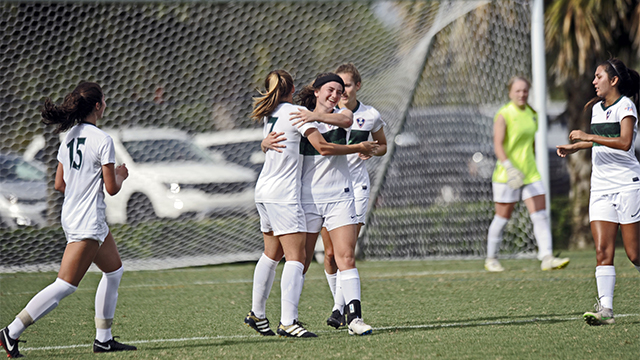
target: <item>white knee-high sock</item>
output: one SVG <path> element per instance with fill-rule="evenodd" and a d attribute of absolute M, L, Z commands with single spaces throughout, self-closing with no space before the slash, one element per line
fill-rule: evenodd
<path fill-rule="evenodd" d="M 54 282 L 42 290 L 32 298 L 23 310 L 19 313 L 14 321 L 8 326 L 9 330 L 9 336 L 14 339 L 17 339 L 27 327 L 47 314 L 55 308 L 63 298 L 73 293 L 78 288 L 61 279 L 57 278 Z"/>
<path fill-rule="evenodd" d="M 270 293 L 276 273 L 276 268 L 279 261 L 276 261 L 271 259 L 263 253 L 256 266 L 254 273 L 252 297 L 252 311 L 254 312 L 255 316 L 262 319 L 266 317 L 266 303 Z"/>
<path fill-rule="evenodd" d="M 118 295 L 118 290 L 123 273 L 123 268 L 122 265 L 119 269 L 109 273 L 104 273 L 98 286 L 95 299 L 95 313 L 96 339 L 101 342 L 105 342 L 112 339 L 111 329 L 116 307 Z"/>
<path fill-rule="evenodd" d="M 343 293 L 345 304 L 349 304 L 351 301 L 356 300 L 361 301 L 361 294 L 360 281 L 359 274 L 357 268 L 353 268 L 348 270 L 340 271 L 339 279 L 341 288 Z"/>
<path fill-rule="evenodd" d="M 334 297 L 334 306 L 332 310 L 332 311 L 337 310 L 342 314 L 344 314 L 344 307 L 346 303 L 345 302 L 343 290 L 341 282 L 341 272 L 338 270 L 336 274 L 336 289 Z"/>
<path fill-rule="evenodd" d="M 488 231 L 487 242 L 487 258 L 496 258 L 502 239 L 504 228 L 508 222 L 509 219 L 505 218 L 495 215 L 491 223 Z"/>
<path fill-rule="evenodd" d="M 615 267 L 611 265 L 612 266 L 597 266 L 596 269 L 595 274 L 598 292 L 598 296 L 602 307 L 612 309 L 614 290 L 616 278 Z"/>
<path fill-rule="evenodd" d="M 529 215 L 533 224 L 534 235 L 538 246 L 538 259 L 541 260 L 548 255 L 552 255 L 552 237 L 550 223 L 548 215 L 546 208 Z"/>
<path fill-rule="evenodd" d="M 302 273 L 304 269 L 304 265 L 300 262 L 296 261 L 286 261 L 283 270 L 281 280 L 281 323 L 285 326 L 293 324 L 293 321 L 298 319 L 298 308 L 302 286 Z"/>
<path fill-rule="evenodd" d="M 336 288 L 337 274 L 329 274 L 325 269 L 325 275 L 331 291 L 333 297 L 334 296 L 335 297 L 336 292 Z"/>

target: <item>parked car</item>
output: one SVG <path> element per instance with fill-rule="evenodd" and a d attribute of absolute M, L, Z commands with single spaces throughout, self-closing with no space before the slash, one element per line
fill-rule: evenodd
<path fill-rule="evenodd" d="M 47 194 L 47 182 L 45 173 L 39 165 L 25 161 L 20 156 L 7 154 L 0 154 L 0 228 L 14 228 L 30 226 L 46 226 Z"/>
<path fill-rule="evenodd" d="M 265 160 L 264 154 L 261 150 L 260 144 L 263 139 L 263 129 L 238 129 L 234 130 L 230 130 L 202 133 L 194 136 L 194 143 L 210 152 L 212 156 L 252 169 L 259 173 L 261 170 Z"/>
<path fill-rule="evenodd" d="M 212 215 L 239 211 L 244 212 L 254 210 L 254 186 L 257 176 L 256 171 L 209 156 L 206 151 L 195 145 L 187 133 L 176 129 L 162 128 L 127 128 L 118 130 L 104 129 L 114 140 L 117 165 L 125 163 L 129 171 L 129 177 L 118 194 L 114 196 L 105 196 L 107 220 L 111 223 L 133 223 L 158 218 L 203 218 Z"/>

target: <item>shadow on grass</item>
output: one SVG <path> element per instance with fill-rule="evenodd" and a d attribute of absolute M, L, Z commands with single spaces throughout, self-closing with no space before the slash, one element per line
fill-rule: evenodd
<path fill-rule="evenodd" d="M 417 324 L 408 323 L 404 325 L 399 325 L 383 327 L 375 327 L 376 331 L 384 330 L 407 331 L 422 329 L 426 330 L 431 329 L 435 329 L 457 327 L 457 328 L 474 327 L 497 325 L 510 326 L 544 322 L 547 323 L 559 323 L 577 320 L 577 316 L 581 318 L 582 312 L 574 312 L 576 313 L 558 314 L 547 314 L 514 316 L 492 317 L 465 319 L 450 319 Z"/>
<path fill-rule="evenodd" d="M 186 341 L 182 344 L 175 342 L 160 342 L 144 344 L 143 349 L 145 351 L 169 350 L 173 349 L 186 348 L 192 349 L 197 348 L 206 348 L 218 346 L 229 346 L 242 344 L 243 345 L 247 344 L 271 342 L 281 342 L 287 340 L 278 337 L 278 336 L 259 336 L 245 337 L 243 336 L 236 339 L 223 339 L 217 338 L 193 340 L 191 341 Z"/>

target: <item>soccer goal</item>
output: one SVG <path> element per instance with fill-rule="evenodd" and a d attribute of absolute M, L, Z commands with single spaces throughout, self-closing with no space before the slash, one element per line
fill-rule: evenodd
<path fill-rule="evenodd" d="M 282 67 L 294 75 L 298 88 L 342 63 L 353 62 L 364 77 L 359 99 L 382 112 L 390 153 L 368 161 L 373 187 L 368 222 L 361 235 L 360 246 L 366 259 L 451 257 L 479 257 L 485 253 L 486 232 L 493 215 L 490 179 L 495 160 L 492 150 L 492 115 L 507 100 L 506 83 L 516 73 L 531 77 L 530 3 L 506 0 L 486 1 L 203 1 L 4 1 L 0 2 L 2 49 L 0 56 L 1 177 L 0 218 L 0 272 L 56 270 L 66 243 L 58 221 L 62 197 L 52 189 L 60 138 L 40 123 L 39 107 L 47 95 L 57 102 L 82 80 L 98 82 L 103 88 L 108 106 L 100 127 L 111 133 L 117 145 L 118 161 L 127 163 L 131 174 L 119 195 L 107 199 L 107 218 L 127 269 L 151 269 L 257 260 L 263 248 L 252 193 L 262 159 L 259 147 L 260 126 L 249 119 L 253 97 L 268 71 Z M 526 210 L 520 205 L 507 228 L 501 254 L 512 256 L 531 253 L 535 247 Z"/>

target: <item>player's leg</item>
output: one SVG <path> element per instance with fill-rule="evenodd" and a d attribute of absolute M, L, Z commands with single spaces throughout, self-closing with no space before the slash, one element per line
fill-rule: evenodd
<path fill-rule="evenodd" d="M 270 329 L 269 322 L 266 316 L 266 303 L 271 291 L 276 272 L 277 265 L 284 254 L 280 243 L 278 237 L 274 236 L 272 232 L 263 233 L 264 243 L 264 251 L 257 263 L 254 271 L 252 295 L 252 306 L 251 310 L 244 319 L 245 324 L 252 328 L 260 334 L 266 336 L 272 336 L 276 334 Z"/>
<path fill-rule="evenodd" d="M 595 273 L 598 296 L 595 312 L 586 312 L 583 316 L 586 322 L 592 325 L 601 325 L 614 323 L 613 312 L 613 300 L 616 277 L 614 262 L 615 240 L 618 229 L 618 224 L 613 222 L 603 221 L 591 221 L 591 229 L 595 244 L 597 264 Z"/>
<path fill-rule="evenodd" d="M 325 227 L 323 227 L 321 232 L 324 250 L 324 271 L 334 300 L 334 304 L 331 314 L 327 320 L 327 325 L 331 326 L 337 329 L 345 324 L 344 307 L 345 307 L 343 294 L 341 288 L 337 286 L 338 270 L 335 260 L 335 256 L 331 236 Z"/>
<path fill-rule="evenodd" d="M 515 206 L 515 202 L 507 203 L 495 202 L 495 214 L 488 230 L 487 241 L 487 257 L 485 261 L 485 270 L 492 272 L 497 272 L 504 271 L 504 269 L 498 261 L 497 256 L 502 241 L 504 229 L 508 222 Z"/>
<path fill-rule="evenodd" d="M 634 265 L 639 272 L 640 270 L 640 222 L 634 223 L 621 225 L 621 231 L 626 254 L 629 259 Z"/>
<path fill-rule="evenodd" d="M 339 273 L 337 281 L 338 287 L 342 290 L 343 296 L 347 309 L 347 324 L 349 328 L 349 334 L 354 335 L 367 335 L 372 333 L 372 329 L 370 325 L 365 324 L 362 318 L 361 301 L 361 286 L 359 274 L 355 262 L 355 248 L 357 240 L 357 224 L 350 224 L 329 230 L 334 246 L 336 262 L 339 269 Z"/>
<path fill-rule="evenodd" d="M 65 297 L 73 293 L 88 269 L 99 248 L 99 241 L 86 239 L 85 240 L 70 242 L 66 246 L 57 279 L 51 284 L 42 290 L 32 298 L 23 310 L 19 313 L 11 324 L 0 332 L 0 343 L 7 352 L 9 357 L 20 357 L 17 340 L 27 327 L 31 325 L 57 307 L 60 301 Z"/>
<path fill-rule="evenodd" d="M 567 266 L 570 262 L 569 258 L 555 258 L 552 253 L 553 249 L 551 227 L 547 209 L 546 208 L 546 200 L 542 183 L 537 181 L 536 183 L 526 185 L 523 189 L 523 194 L 524 202 L 528 210 L 533 226 L 534 234 L 538 248 L 538 258 L 541 262 L 541 270 L 561 269 Z"/>
<path fill-rule="evenodd" d="M 303 282 L 303 275 L 304 265 L 306 258 L 306 233 L 296 233 L 278 236 L 286 259 L 282 274 L 281 283 L 281 320 L 277 332 L 279 336 L 294 337 L 316 337 L 316 335 L 306 330 L 298 321 L 298 308 Z"/>
<path fill-rule="evenodd" d="M 118 296 L 118 290 L 124 271 L 118 250 L 114 239 L 110 231 L 101 246 L 94 260 L 95 265 L 103 272 L 102 277 L 97 289 L 95 299 L 95 314 L 96 336 L 93 347 L 93 352 L 107 352 L 137 350 L 135 346 L 128 345 L 120 343 L 114 340 L 111 332 Z"/>

